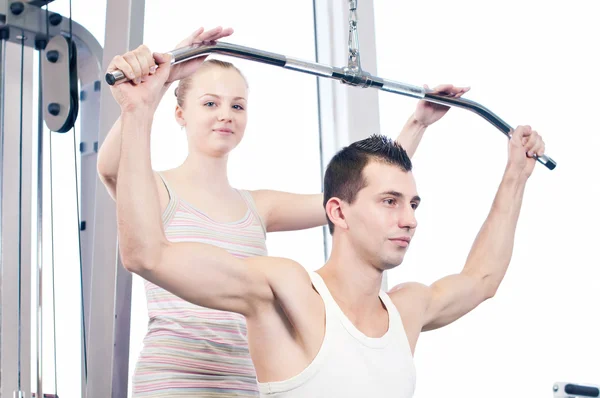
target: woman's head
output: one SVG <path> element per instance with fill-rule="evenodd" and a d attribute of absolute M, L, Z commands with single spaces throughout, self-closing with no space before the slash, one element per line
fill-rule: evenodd
<path fill-rule="evenodd" d="M 243 137 L 247 121 L 248 84 L 246 80 L 239 70 L 231 63 L 212 59 L 203 62 L 198 70 L 192 75 L 180 81 L 175 93 L 177 100 L 177 105 L 175 114 L 177 122 L 186 129 L 190 152 L 199 152 L 211 156 L 224 156 L 237 146 Z"/>

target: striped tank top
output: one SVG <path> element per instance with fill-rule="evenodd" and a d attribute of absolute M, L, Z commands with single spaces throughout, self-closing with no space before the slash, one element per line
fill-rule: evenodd
<path fill-rule="evenodd" d="M 136 366 L 132 385 L 133 397 L 259 397 L 255 371 L 249 354 L 245 319 L 242 315 L 200 307 L 190 303 L 145 280 L 149 319 L 148 330 Z M 163 178 L 170 199 L 162 217 L 167 240 L 174 242 L 199 242 L 217 246 L 240 258 L 267 255 L 265 229 L 249 191 L 237 190 L 249 208 L 241 220 L 226 223 L 216 222 L 189 203 L 178 197 Z"/>

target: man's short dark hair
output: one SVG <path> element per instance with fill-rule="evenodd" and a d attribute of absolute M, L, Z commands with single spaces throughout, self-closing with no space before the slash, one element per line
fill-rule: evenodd
<path fill-rule="evenodd" d="M 370 161 L 376 161 L 396 165 L 406 172 L 412 171 L 412 163 L 408 155 L 399 143 L 386 136 L 375 134 L 368 138 L 355 142 L 339 151 L 330 161 L 326 170 L 324 180 L 324 207 L 331 197 L 336 197 L 348 203 L 352 204 L 358 193 L 367 183 L 363 174 L 363 170 Z M 328 217 L 329 230 L 333 235 L 334 225 Z"/>

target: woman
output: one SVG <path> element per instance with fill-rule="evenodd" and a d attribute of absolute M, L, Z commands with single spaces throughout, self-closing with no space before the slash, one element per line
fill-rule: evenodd
<path fill-rule="evenodd" d="M 217 245 L 241 257 L 267 254 L 265 240 L 266 232 L 302 229 L 325 225 L 326 218 L 322 203 L 322 194 L 302 195 L 267 190 L 251 191 L 232 188 L 227 177 L 227 155 L 238 145 L 243 137 L 247 121 L 248 89 L 246 80 L 232 64 L 203 58 L 171 67 L 163 89 L 151 91 L 143 84 L 148 78 L 152 80 L 156 64 L 167 63 L 168 57 L 161 54 L 152 54 L 144 45 L 113 60 L 107 71 L 120 69 L 134 81 L 110 88 L 123 113 L 135 108 L 154 113 L 160 100 L 172 82 L 179 80 L 175 120 L 187 131 L 189 154 L 183 164 L 174 169 L 154 174 L 159 196 L 165 234 L 172 241 L 196 241 Z M 247 347 L 245 322 L 242 316 L 195 306 L 146 281 L 146 290 L 150 320 L 133 379 L 133 395 L 159 397 L 195 396 L 202 397 L 258 396 L 255 374 Z M 449 108 L 421 101 L 397 138 L 412 156 L 426 127 L 443 116 Z M 116 122 L 99 151 L 98 172 L 112 197 L 116 199 L 116 185 L 120 151 L 120 121 Z M 232 33 L 231 29 L 216 28 L 210 31 L 198 30 L 176 47 L 202 42 L 213 42 Z M 437 91 L 460 96 L 469 89 L 440 86 Z"/>

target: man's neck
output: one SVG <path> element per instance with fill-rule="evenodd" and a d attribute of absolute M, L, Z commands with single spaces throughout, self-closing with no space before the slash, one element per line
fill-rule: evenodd
<path fill-rule="evenodd" d="M 339 243 L 332 251 L 330 258 L 324 266 L 317 271 L 324 280 L 330 292 L 340 307 L 350 316 L 349 312 L 358 319 L 362 319 L 365 314 L 372 314 L 381 310 L 382 306 L 379 296 L 382 284 L 383 272 L 364 260 L 351 248 Z"/>

